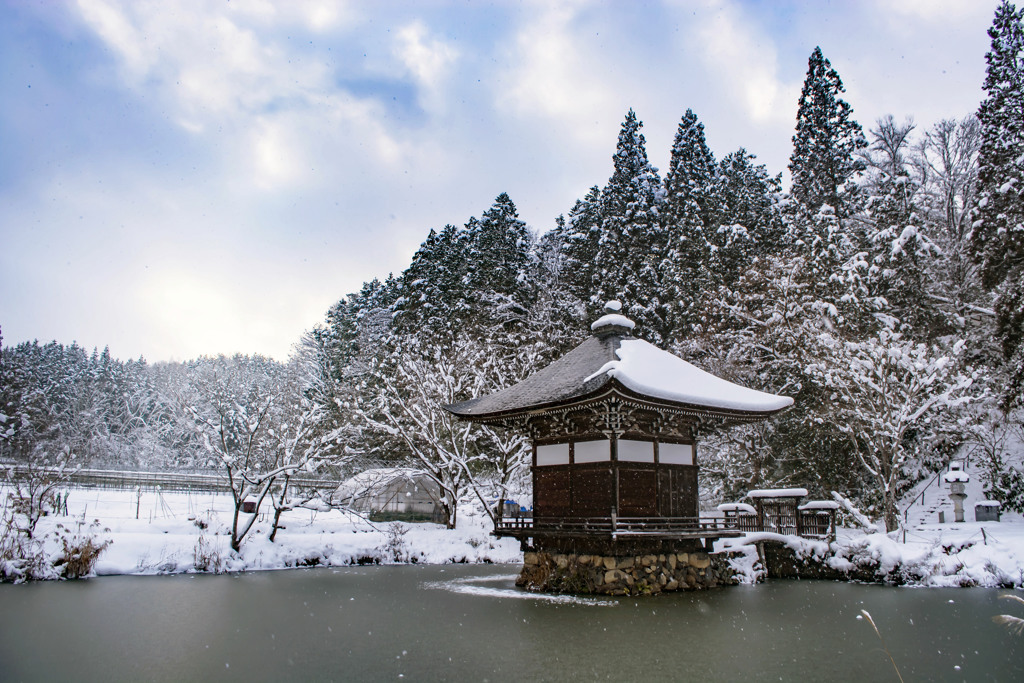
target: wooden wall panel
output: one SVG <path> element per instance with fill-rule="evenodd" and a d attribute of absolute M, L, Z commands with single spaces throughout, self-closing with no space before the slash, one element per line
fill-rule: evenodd
<path fill-rule="evenodd" d="M 570 467 L 549 466 L 534 469 L 534 514 L 539 517 L 548 516 L 567 516 L 570 512 L 571 491 L 570 484 Z"/>
<path fill-rule="evenodd" d="M 573 495 L 572 512 L 577 517 L 600 517 L 609 516 L 612 508 L 613 476 L 611 467 L 595 468 L 586 468 L 577 466 L 573 472 L 572 491 Z"/>
<path fill-rule="evenodd" d="M 620 465 L 619 472 L 619 502 L 618 511 L 620 516 L 654 516 L 658 514 L 657 473 L 654 467 L 646 468 L 629 467 Z"/>

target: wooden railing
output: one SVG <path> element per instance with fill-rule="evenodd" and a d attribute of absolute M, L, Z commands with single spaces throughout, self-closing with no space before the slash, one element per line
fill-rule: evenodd
<path fill-rule="evenodd" d="M 622 517 L 615 516 L 595 517 L 540 517 L 524 516 L 501 519 L 496 526 L 496 534 L 520 536 L 535 533 L 586 534 L 608 535 L 613 534 L 714 534 L 718 532 L 771 532 L 812 538 L 829 539 L 835 537 L 835 511 L 810 510 L 792 514 L 765 514 L 761 524 L 757 516 L 748 514 L 710 517 Z"/>
<path fill-rule="evenodd" d="M 541 531 L 613 533 L 635 533 L 678 532 L 682 533 L 729 529 L 723 517 L 619 517 L 615 516 L 593 517 L 527 517 L 503 518 L 497 525 L 497 531 Z"/>

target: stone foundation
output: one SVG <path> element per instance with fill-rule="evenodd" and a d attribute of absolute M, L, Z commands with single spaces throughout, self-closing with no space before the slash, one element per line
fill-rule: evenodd
<path fill-rule="evenodd" d="M 700 590 L 739 583 L 735 574 L 724 558 L 703 551 L 627 556 L 613 556 L 566 553 L 524 552 L 524 565 L 515 585 L 534 591 L 587 594 L 628 595 L 656 594 L 665 591 Z"/>

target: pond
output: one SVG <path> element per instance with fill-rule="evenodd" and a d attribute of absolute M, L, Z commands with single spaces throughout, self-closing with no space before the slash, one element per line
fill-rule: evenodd
<path fill-rule="evenodd" d="M 107 577 L 76 582 L 0 586 L 0 676 L 5 680 L 332 680 L 344 681 L 449 680 L 501 681 L 542 680 L 699 680 L 722 681 L 835 680 L 897 680 L 893 666 L 869 622 L 857 618 L 863 608 L 871 613 L 905 680 L 1024 680 L 1024 639 L 991 622 L 999 612 L 1024 616 L 1024 607 L 986 589 L 909 589 L 814 581 L 778 581 L 697 593 L 666 594 L 651 598 L 617 599 L 527 595 L 513 588 L 515 566 L 448 565 L 295 570 L 222 576 Z"/>

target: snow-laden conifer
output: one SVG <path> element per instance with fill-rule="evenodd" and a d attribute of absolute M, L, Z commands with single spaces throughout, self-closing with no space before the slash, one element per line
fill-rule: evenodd
<path fill-rule="evenodd" d="M 816 47 L 809 59 L 807 72 L 799 102 L 796 130 L 789 167 L 792 177 L 792 195 L 812 215 L 824 205 L 831 206 L 841 220 L 856 210 L 858 190 L 854 180 L 865 166 L 856 153 L 868 145 L 861 128 L 852 117 L 852 107 L 839 96 L 845 91 L 841 78 L 822 53 L 820 47 Z"/>
<path fill-rule="evenodd" d="M 972 243 L 976 257 L 982 267 L 983 284 L 996 294 L 995 310 L 998 316 L 998 333 L 1010 378 L 1005 394 L 1005 404 L 1019 404 L 1024 380 L 1024 9 L 1019 10 L 1010 2 L 1004 0 L 997 9 L 989 32 L 991 47 L 986 56 L 987 73 L 984 85 L 986 96 L 979 109 L 982 138 L 979 157 L 977 201 L 973 212 Z"/>

